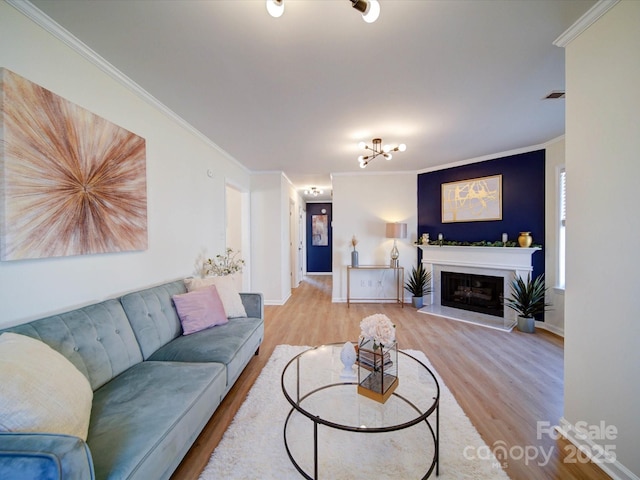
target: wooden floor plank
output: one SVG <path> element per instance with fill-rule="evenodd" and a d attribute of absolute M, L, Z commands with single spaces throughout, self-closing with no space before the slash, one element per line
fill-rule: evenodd
<path fill-rule="evenodd" d="M 596 464 L 571 461 L 582 456 L 572 456 L 573 444 L 538 434 L 537 421 L 547 422 L 551 426 L 558 424 L 563 407 L 563 338 L 539 329 L 534 335 L 515 332 L 508 333 L 419 313 L 409 305 L 402 308 L 395 304 L 344 304 L 331 303 L 331 276 L 307 276 L 284 306 L 265 306 L 265 338 L 259 353 L 249 364 L 211 419 L 173 476 L 173 480 L 197 479 L 234 416 L 277 344 L 311 345 L 358 340 L 360 319 L 374 313 L 384 313 L 395 323 L 399 348 L 423 351 L 489 447 L 494 448 L 502 446 L 510 453 L 503 461 L 504 469 L 512 480 L 526 479 L 597 480 L 610 478 Z M 537 459 L 516 458 L 527 447 L 530 453 L 537 452 Z M 545 462 L 542 451 L 551 458 Z"/>

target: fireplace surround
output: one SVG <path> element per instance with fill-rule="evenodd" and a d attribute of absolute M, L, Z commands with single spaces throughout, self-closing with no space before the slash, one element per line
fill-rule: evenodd
<path fill-rule="evenodd" d="M 541 248 L 501 247 L 451 246 L 428 246 L 420 245 L 423 255 L 422 262 L 425 269 L 431 272 L 432 284 L 432 292 L 428 300 L 429 304 L 418 311 L 455 320 L 472 323 L 509 332 L 516 323 L 516 312 L 503 306 L 501 314 L 497 311 L 496 303 L 502 304 L 502 298 L 492 298 L 489 302 L 491 312 L 470 308 L 461 302 L 441 302 L 443 288 L 442 273 L 447 272 L 459 279 L 468 275 L 493 278 L 492 282 L 502 282 L 502 295 L 509 295 L 511 282 L 517 275 L 525 278 L 532 270 L 532 255 Z M 458 294 L 459 299 L 465 295 L 474 293 L 477 298 L 488 295 L 481 284 L 471 284 L 461 287 Z M 479 289 L 474 292 L 473 288 Z"/>

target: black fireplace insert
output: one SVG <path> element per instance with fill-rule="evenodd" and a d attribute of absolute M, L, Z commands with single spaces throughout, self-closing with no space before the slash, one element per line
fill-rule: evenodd
<path fill-rule="evenodd" d="M 504 316 L 503 302 L 504 298 L 504 278 L 500 277 L 441 271 L 441 305 L 500 317 Z"/>

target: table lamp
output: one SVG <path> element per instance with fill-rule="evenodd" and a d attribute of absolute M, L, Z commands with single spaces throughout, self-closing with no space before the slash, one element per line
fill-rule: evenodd
<path fill-rule="evenodd" d="M 401 238 L 407 238 L 407 223 L 395 223 L 386 223 L 386 238 L 393 238 L 394 240 L 393 247 L 391 251 L 390 258 L 390 266 L 393 268 L 399 268 L 399 252 L 396 243 L 396 239 Z"/>

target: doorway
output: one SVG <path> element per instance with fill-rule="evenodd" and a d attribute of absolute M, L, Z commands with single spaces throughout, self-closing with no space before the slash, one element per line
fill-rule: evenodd
<path fill-rule="evenodd" d="M 306 229 L 307 235 L 306 247 L 307 253 L 307 273 L 318 274 L 331 274 L 332 270 L 332 203 L 306 203 L 307 221 L 307 225 Z"/>

